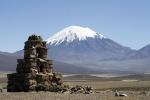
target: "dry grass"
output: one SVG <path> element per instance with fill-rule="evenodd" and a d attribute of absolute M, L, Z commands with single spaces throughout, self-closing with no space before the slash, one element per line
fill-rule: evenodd
<path fill-rule="evenodd" d="M 87 94 L 63 94 L 59 93 L 41 92 L 37 92 L 39 93 L 34 92 L 26 93 L 22 92 L 18 93 L 11 93 L 3 92 L 5 93 L 0 93 L 0 100 L 150 100 L 150 91 L 149 93 L 150 87 L 150 81 L 140 81 L 132 82 L 114 81 L 91 81 L 87 80 L 83 81 L 84 80 L 78 81 L 70 81 L 68 80 L 64 83 L 70 85 L 70 86 L 81 85 L 91 86 L 96 90 L 100 91 L 99 93 Z M 110 90 L 114 90 L 116 89 L 121 90 L 121 92 L 125 93 L 129 96 L 125 97 L 116 97 L 114 96 L 114 92 Z M 0 86 L 2 87 L 6 87 L 6 81 L 1 81 L 0 79 Z M 145 90 L 147 91 L 149 95 L 147 95 L 141 94 L 142 91 L 146 91 Z M 1 79 L 3 79 L 5 75 L 2 75 Z"/>
<path fill-rule="evenodd" d="M 0 94 L 0 100 L 149 100 L 150 98 L 150 96 L 136 95 L 130 95 L 127 97 L 115 97 L 113 94 L 109 93 L 104 94 L 100 93 L 91 94 L 87 95 L 85 94 L 62 94 L 54 93 L 43 92 L 39 93 L 8 93 Z"/>
<path fill-rule="evenodd" d="M 150 95 L 146 95 L 140 93 L 143 91 L 142 89 L 138 91 L 120 91 L 127 94 L 129 96 L 127 97 L 115 97 L 113 91 L 108 91 L 109 90 L 107 89 L 114 88 L 118 88 L 125 87 L 123 88 L 129 87 L 133 88 L 138 87 L 138 88 L 143 87 L 150 87 L 150 81 L 146 81 L 132 82 L 128 82 L 112 81 L 104 82 L 96 81 L 90 82 L 90 81 L 88 82 L 67 82 L 65 83 L 72 85 L 70 86 L 81 85 L 89 85 L 94 87 L 94 89 L 99 90 L 104 90 L 102 89 L 108 90 L 106 91 L 100 91 L 99 93 L 87 94 L 65 94 L 59 93 L 41 92 L 37 92 L 39 93 L 34 92 L 26 93 L 22 92 L 18 93 L 1 93 L 0 96 L 0 100 L 150 100 Z M 150 92 L 148 92 L 149 94 L 150 94 Z"/>
<path fill-rule="evenodd" d="M 141 90 L 139 91 L 143 90 L 147 91 L 150 90 L 150 81 L 140 81 L 130 82 L 116 81 L 103 81 L 105 82 L 101 81 L 86 81 L 84 82 L 67 82 L 65 83 L 71 85 L 69 86 L 82 85 L 86 85 L 91 86 L 96 90 L 101 90 L 114 89 L 118 89 L 129 90 L 129 89 L 133 91 L 136 90 L 134 91 Z"/>

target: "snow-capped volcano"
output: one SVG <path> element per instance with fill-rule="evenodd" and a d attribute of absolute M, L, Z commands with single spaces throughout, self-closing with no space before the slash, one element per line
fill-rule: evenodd
<path fill-rule="evenodd" d="M 150 51 L 149 46 L 147 46 L 137 52 L 127 47 L 125 47 L 114 41 L 108 38 L 106 38 L 102 35 L 90 29 L 91 28 L 76 26 L 71 26 L 66 28 L 65 28 L 57 33 L 55 34 L 51 37 L 47 39 L 48 55 L 48 57 L 54 60 L 55 61 L 61 62 L 61 64 L 60 65 L 56 65 L 56 67 L 60 67 L 60 69 L 66 70 L 70 70 L 74 72 L 75 69 L 77 69 L 81 72 L 86 72 L 84 69 L 87 69 L 87 71 L 101 71 L 99 72 L 106 71 L 110 71 L 112 72 L 117 71 L 115 72 L 122 71 L 134 71 L 132 72 L 138 71 L 142 71 L 140 70 L 147 71 L 148 68 L 149 70 L 149 59 L 145 60 L 138 60 L 140 59 L 134 60 L 130 59 L 132 55 L 132 58 L 137 57 L 136 53 L 137 54 L 141 56 L 137 56 L 139 57 L 146 57 L 141 55 L 147 55 L 150 53 L 147 51 Z M 70 65 L 67 67 L 62 67 L 65 63 Z M 72 64 L 74 69 L 70 68 Z M 23 49 L 20 54 L 22 53 L 23 55 Z M 79 69 L 83 68 L 83 70 Z M 15 54 L 19 54 L 19 51 L 18 53 Z"/>
<path fill-rule="evenodd" d="M 80 63 L 89 62 L 98 61 L 102 60 L 111 59 L 117 59 L 121 58 L 125 55 L 130 51 L 130 49 L 120 45 L 121 44 L 119 44 L 108 38 L 106 38 L 102 35 L 90 29 L 91 28 L 76 26 L 71 26 L 66 28 L 65 28 L 57 33 L 55 34 L 51 37 L 47 39 L 47 47 L 49 48 L 48 52 L 49 56 L 50 57 L 55 60 L 69 63 L 73 64 L 71 63 L 82 62 Z"/>
<path fill-rule="evenodd" d="M 88 38 L 98 38 L 103 39 L 104 37 L 103 35 L 96 32 L 87 27 L 74 26 L 70 26 L 66 28 L 53 35 L 53 36 L 47 39 L 47 43 L 50 44 L 58 45 L 59 44 L 65 41 L 67 42 L 71 42 L 75 40 L 80 40 L 78 41 L 85 40 Z"/>

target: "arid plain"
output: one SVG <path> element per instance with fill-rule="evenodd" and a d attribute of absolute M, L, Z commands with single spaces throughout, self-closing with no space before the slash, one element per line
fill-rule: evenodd
<path fill-rule="evenodd" d="M 123 77 L 115 78 L 103 78 L 91 77 L 87 75 L 78 75 L 75 77 L 70 77 L 64 78 L 64 84 L 67 84 L 71 86 L 81 85 L 84 86 L 92 86 L 93 88 L 93 93 L 89 94 L 75 94 L 63 93 L 45 92 L 31 92 L 25 93 L 27 92 L 23 92 L 15 93 L 17 92 L 9 93 L 6 91 L 7 81 L 6 74 L 8 73 L 1 72 L 0 77 L 0 86 L 3 90 L 2 94 L 1 92 L 0 95 L 0 100 L 149 100 L 150 98 L 150 81 L 148 77 L 150 75 L 143 75 L 143 78 L 140 79 L 138 75 L 135 78 L 135 74 L 134 76 Z M 116 97 L 115 95 L 115 91 L 117 90 L 121 93 L 127 94 L 127 97 Z M 128 77 L 128 81 L 127 79 Z M 136 78 L 137 77 L 139 78 Z M 138 80 L 135 80 L 136 79 Z"/>

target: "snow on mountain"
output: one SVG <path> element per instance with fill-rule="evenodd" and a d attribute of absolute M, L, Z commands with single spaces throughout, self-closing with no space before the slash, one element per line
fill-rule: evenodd
<path fill-rule="evenodd" d="M 65 41 L 70 42 L 71 42 L 77 39 L 80 41 L 82 40 L 86 40 L 88 38 L 98 38 L 103 39 L 104 37 L 103 35 L 96 32 L 87 27 L 73 26 L 69 26 L 71 27 L 68 27 L 62 30 L 55 34 L 51 37 L 47 39 L 47 43 L 50 44 L 58 45 L 59 44 Z"/>
<path fill-rule="evenodd" d="M 90 29 L 91 28 L 76 26 L 71 26 L 62 30 L 55 34 L 51 37 L 47 39 L 48 55 L 50 57 L 55 60 L 73 64 L 77 62 L 80 63 L 78 62 L 84 63 L 97 61 L 112 59 L 121 59 L 131 51 L 132 51 L 131 49 L 123 46 L 108 38 L 106 38 L 102 35 Z"/>
<path fill-rule="evenodd" d="M 71 26 L 62 30 L 55 34 L 51 37 L 47 39 L 48 55 L 49 58 L 55 60 L 53 61 L 57 61 L 56 63 L 54 62 L 54 68 L 58 68 L 68 72 L 80 71 L 81 72 L 96 71 L 100 72 L 104 71 L 113 72 L 125 71 L 134 72 L 144 72 L 148 71 L 149 72 L 150 59 L 146 57 L 149 55 L 150 47 L 149 45 L 137 51 L 131 49 L 127 47 L 123 46 L 116 42 L 108 38 L 106 38 L 102 35 L 86 27 L 75 26 Z M 16 52 L 16 54 L 23 54 L 23 50 L 21 51 Z M 79 69 L 83 67 L 83 70 Z M 141 59 L 136 59 L 137 57 Z M 57 62 L 62 62 L 60 63 Z"/>

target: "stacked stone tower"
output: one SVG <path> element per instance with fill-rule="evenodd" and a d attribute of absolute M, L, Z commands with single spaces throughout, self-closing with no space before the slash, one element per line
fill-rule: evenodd
<path fill-rule="evenodd" d="M 52 60 L 47 59 L 47 51 L 46 42 L 42 40 L 43 39 L 39 36 L 33 35 L 28 38 L 29 39 L 25 42 L 24 51 L 24 59 L 19 59 L 17 60 L 18 64 L 17 63 L 16 73 L 9 74 L 7 75 L 8 79 L 7 91 L 10 92 L 18 92 L 25 91 L 23 92 L 34 91 L 50 91 L 50 87 L 55 84 L 56 85 L 61 86 L 62 84 L 62 75 L 59 73 L 54 72 L 53 69 L 52 64 L 53 66 Z"/>

